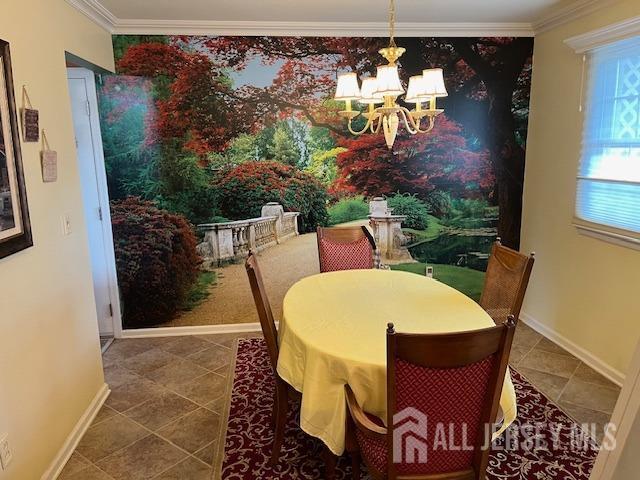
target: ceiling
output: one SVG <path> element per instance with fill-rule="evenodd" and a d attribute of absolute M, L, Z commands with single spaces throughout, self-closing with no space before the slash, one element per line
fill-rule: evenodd
<path fill-rule="evenodd" d="M 241 21 L 339 22 L 378 22 L 387 20 L 388 0 L 183 0 L 99 0 L 118 19 Z M 520 22 L 531 23 L 537 20 L 552 8 L 569 2 L 565 0 L 397 0 L 397 22 Z"/>
<path fill-rule="evenodd" d="M 133 34 L 279 35 L 387 36 L 388 32 L 388 0 L 65 0 L 71 5 L 112 33 Z M 397 36 L 531 36 L 605 7 L 620 0 L 397 0 Z"/>

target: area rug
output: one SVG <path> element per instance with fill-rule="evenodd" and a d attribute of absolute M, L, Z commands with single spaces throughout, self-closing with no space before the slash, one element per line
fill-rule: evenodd
<path fill-rule="evenodd" d="M 297 411 L 291 410 L 279 464 L 273 467 L 268 465 L 273 431 L 270 420 L 272 408 L 274 385 L 265 342 L 262 338 L 239 339 L 231 398 L 226 410 L 227 420 L 226 440 L 221 444 L 214 479 L 233 480 L 270 480 L 323 479 L 322 442 L 304 433 L 299 427 Z M 487 480 L 588 480 L 598 449 L 597 444 L 583 432 L 579 426 L 526 380 L 523 376 L 512 370 L 512 377 L 517 394 L 518 417 L 515 423 L 494 443 L 487 472 Z M 351 479 L 350 459 L 345 455 L 339 459 L 336 474 L 338 480 Z M 365 473 L 361 478 L 370 478 Z"/>

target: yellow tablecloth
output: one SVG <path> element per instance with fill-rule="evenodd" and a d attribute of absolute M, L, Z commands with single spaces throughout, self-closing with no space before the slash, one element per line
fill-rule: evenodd
<path fill-rule="evenodd" d="M 386 420 L 386 324 L 393 321 L 398 332 L 437 333 L 479 329 L 494 325 L 493 321 L 474 301 L 452 288 L 432 279 L 405 272 L 381 270 L 352 270 L 319 274 L 304 278 L 291 287 L 284 299 L 282 319 L 280 325 L 280 350 L 277 370 L 280 376 L 302 394 L 300 424 L 304 432 L 321 439 L 336 455 L 342 455 L 344 447 L 346 411 L 344 386 L 349 383 L 364 410 Z M 507 373 L 500 403 L 505 415 L 503 430 L 516 418 L 516 398 L 511 378 Z"/>

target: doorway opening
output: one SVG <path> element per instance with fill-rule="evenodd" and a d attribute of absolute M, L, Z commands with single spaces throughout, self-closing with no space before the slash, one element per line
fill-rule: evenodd
<path fill-rule="evenodd" d="M 98 109 L 94 71 L 84 66 L 78 66 L 78 60 L 67 57 L 67 74 L 74 129 L 78 163 L 83 199 L 85 221 L 87 229 L 92 272 L 92 277 L 100 342 L 103 353 L 115 337 L 120 337 L 122 330 L 115 261 L 103 149 Z"/>

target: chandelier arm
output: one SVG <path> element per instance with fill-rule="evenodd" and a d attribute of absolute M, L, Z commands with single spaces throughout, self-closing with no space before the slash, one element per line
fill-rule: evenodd
<path fill-rule="evenodd" d="M 377 120 L 377 124 L 374 125 L 375 122 L 372 122 L 371 129 L 371 133 L 375 134 L 379 133 L 381 127 L 383 123 L 383 115 L 378 115 Z"/>
<path fill-rule="evenodd" d="M 360 135 L 366 132 L 370 127 L 372 123 L 371 118 L 371 116 L 367 121 L 363 129 L 359 131 L 357 131 L 353 130 L 351 125 L 352 123 L 352 119 L 348 119 L 348 129 L 351 134 L 356 135 Z"/>
<path fill-rule="evenodd" d="M 410 134 L 416 134 L 420 132 L 419 125 L 417 125 L 407 109 L 402 106 L 400 112 L 402 116 L 405 126 L 405 127 Z M 409 115 L 406 114 L 409 113 Z"/>
<path fill-rule="evenodd" d="M 428 133 L 434 128 L 435 124 L 435 116 L 429 116 L 429 126 L 425 129 L 421 129 L 421 120 L 416 121 L 411 115 L 409 111 L 406 108 L 402 107 L 402 112 L 406 123 L 407 115 L 411 124 L 415 131 L 413 132 L 409 129 L 410 133 L 414 134 L 419 133 Z"/>

